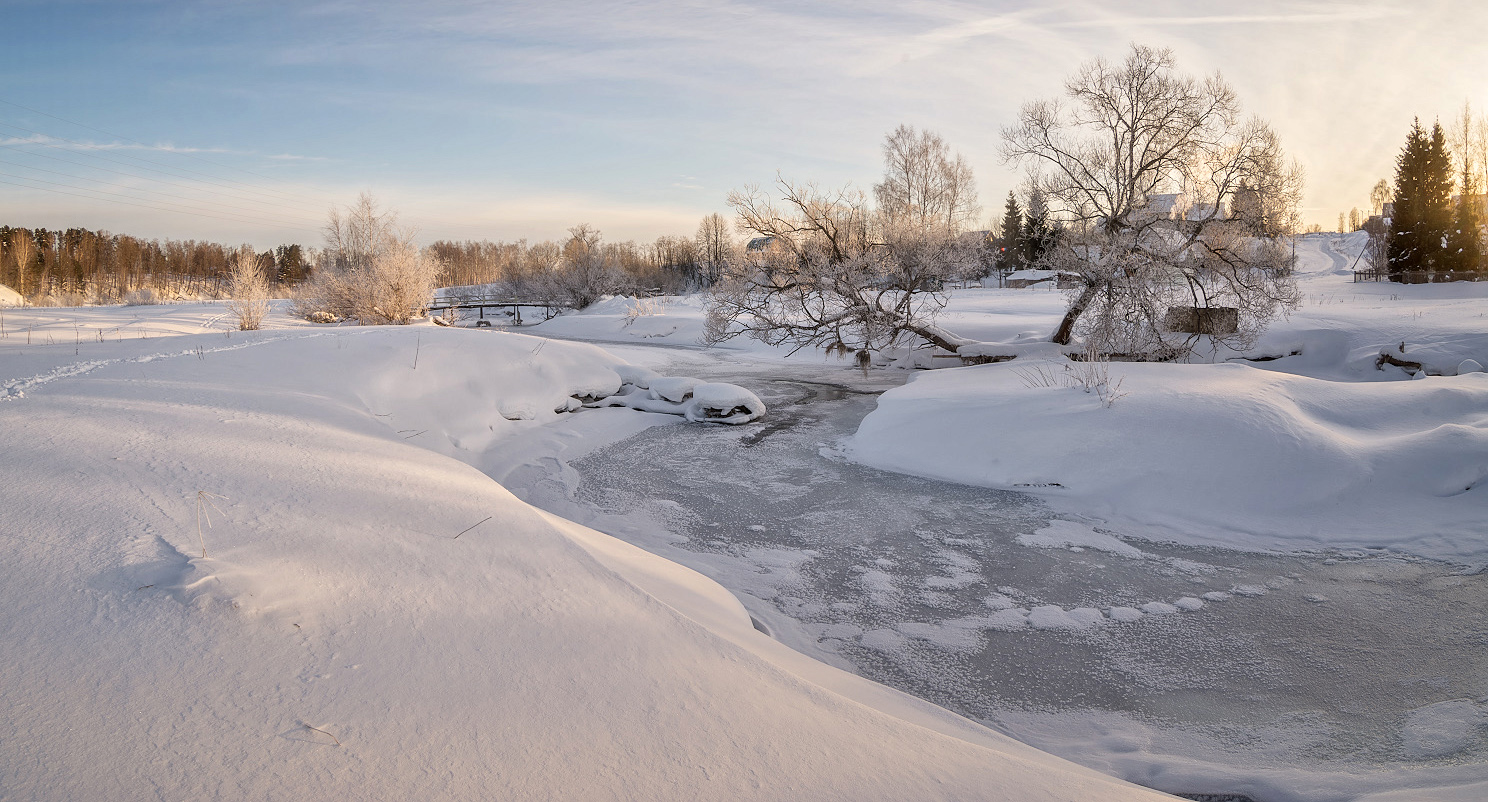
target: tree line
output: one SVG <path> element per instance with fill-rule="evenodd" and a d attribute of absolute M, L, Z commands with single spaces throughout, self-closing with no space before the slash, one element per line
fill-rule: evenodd
<path fill-rule="evenodd" d="M 77 228 L 62 230 L 34 229 L 0 226 L 0 283 L 17 291 L 31 303 L 45 305 L 119 304 L 133 299 L 224 298 L 230 263 L 242 248 L 196 240 L 148 240 L 127 235 Z M 290 285 L 303 281 L 310 268 L 309 254 L 299 244 L 287 244 L 255 255 L 262 272 L 274 283 Z"/>
<path fill-rule="evenodd" d="M 487 285 L 494 292 L 565 303 L 610 293 L 648 291 L 678 293 L 707 288 L 718 276 L 722 262 L 739 249 L 728 220 L 720 214 L 705 216 L 694 235 L 662 236 L 649 243 L 603 241 L 597 229 L 582 223 L 571 229 L 566 239 L 539 242 L 437 241 L 423 249 L 437 265 L 439 286 Z M 0 226 L 0 284 L 16 290 L 33 305 L 111 304 L 137 300 L 219 299 L 230 296 L 233 276 L 245 247 L 198 240 L 149 239 L 81 228 L 58 230 Z M 292 294 L 320 268 L 334 265 L 334 249 L 287 244 L 254 254 L 256 266 L 276 298 Z"/>
<path fill-rule="evenodd" d="M 717 213 L 704 216 L 693 235 L 666 235 L 647 243 L 605 241 L 600 230 L 584 222 L 570 228 L 566 239 L 530 243 L 526 239 L 510 242 L 438 240 L 427 247 L 431 256 L 442 264 L 441 286 L 479 288 L 470 292 L 496 293 L 516 298 L 553 301 L 567 305 L 584 306 L 603 295 L 644 292 L 675 294 L 707 289 L 719 278 L 723 264 L 741 250 L 729 220 Z"/>

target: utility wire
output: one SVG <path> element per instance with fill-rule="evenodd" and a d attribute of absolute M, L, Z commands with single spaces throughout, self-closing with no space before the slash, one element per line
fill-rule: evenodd
<path fill-rule="evenodd" d="M 0 103 L 34 113 L 72 125 L 119 139 L 148 148 L 153 146 L 108 131 L 66 119 L 55 115 L 6 100 L 0 98 Z M 271 181 L 276 179 L 253 172 L 244 168 L 221 164 L 188 152 L 182 152 L 181 155 L 209 164 L 226 169 L 238 171 Z M 268 188 L 263 188 L 267 191 L 284 194 Z"/>
<path fill-rule="evenodd" d="M 301 226 L 306 223 L 302 220 L 276 219 L 261 217 L 239 208 L 227 206 L 225 212 L 239 215 L 244 222 L 255 222 L 264 224 Z M 0 159 L 0 163 L 21 169 L 41 172 L 87 182 L 93 180 L 85 177 Z M 151 194 L 186 201 L 190 203 L 221 207 L 226 205 L 210 201 L 146 189 L 134 188 L 135 192 Z M 57 185 L 94 192 L 106 192 L 90 187 L 75 187 L 71 185 L 58 183 Z M 44 180 L 23 176 L 27 180 L 41 182 Z M 139 199 L 151 201 L 148 197 Z"/>
<path fill-rule="evenodd" d="M 44 158 L 50 160 L 82 167 L 86 169 L 100 171 L 170 186 L 179 187 L 187 190 L 211 193 L 211 190 L 204 190 L 198 185 L 173 182 L 100 166 L 84 162 L 59 157 L 54 155 L 26 150 L 15 145 L 0 143 L 0 148 L 9 149 L 28 156 Z M 26 165 L 27 169 L 44 169 Z"/>
<path fill-rule="evenodd" d="M 192 211 L 195 207 L 171 202 L 139 197 L 86 186 L 79 186 L 0 171 L 0 175 L 48 186 L 57 186 L 69 189 L 126 199 L 132 202 L 147 202 L 176 211 Z M 249 223 L 259 225 L 284 225 L 298 227 L 304 224 L 258 218 L 249 218 L 241 216 L 223 217 L 219 215 L 220 219 L 229 219 L 242 223 Z"/>
<path fill-rule="evenodd" d="M 0 180 L 0 184 L 76 197 L 159 211 L 187 214 L 232 222 L 240 223 L 245 221 L 196 211 L 172 209 L 141 203 L 103 198 L 66 191 L 44 186 L 35 186 Z M 16 177 L 24 181 L 35 181 L 22 177 Z M 95 192 L 97 190 L 84 190 Z"/>
<path fill-rule="evenodd" d="M 284 205 L 287 199 L 302 206 L 308 211 L 311 207 L 310 202 L 287 196 L 283 198 L 276 198 L 254 190 L 251 186 L 227 179 L 220 179 L 238 184 L 246 189 L 231 186 L 210 179 L 215 177 L 185 168 L 179 168 L 152 160 L 123 153 L 118 154 L 127 158 L 164 168 L 176 172 L 166 172 L 159 169 L 132 164 L 98 154 L 99 146 L 50 135 L 10 123 L 0 121 L 0 127 L 12 128 L 33 135 L 65 142 L 85 150 L 72 152 L 138 170 L 145 170 L 166 175 L 173 178 L 190 178 L 177 173 L 189 173 L 204 177 L 197 180 L 235 192 L 253 195 L 259 195 L 265 199 L 244 198 L 244 200 L 265 205 Z M 30 143 L 59 150 L 69 150 L 51 142 L 37 141 Z"/>

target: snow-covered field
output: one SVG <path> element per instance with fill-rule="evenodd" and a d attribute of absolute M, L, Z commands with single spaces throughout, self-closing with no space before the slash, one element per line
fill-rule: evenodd
<path fill-rule="evenodd" d="M 1158 796 L 1049 756 L 937 708 L 811 660 L 759 633 L 730 593 L 690 570 L 524 504 L 498 483 L 536 463 L 564 464 L 597 447 L 682 418 L 624 409 L 582 409 L 571 399 L 610 393 L 635 369 L 598 347 L 484 329 L 311 327 L 276 309 L 265 332 L 232 332 L 221 305 L 0 310 L 0 538 L 7 578 L 0 586 L 0 798 L 385 798 L 1138 799 Z M 1351 284 L 1346 271 L 1359 239 L 1320 237 L 1299 244 L 1305 304 L 1247 356 L 1278 359 L 1179 365 L 1111 365 L 1122 394 L 1108 407 L 1093 394 L 1029 379 L 1037 360 L 928 372 L 883 395 L 854 437 L 828 451 L 891 470 L 1037 494 L 1069 519 L 1023 535 L 1022 547 L 1124 555 L 1128 536 L 1255 549 L 1380 548 L 1483 565 L 1488 556 L 1488 373 L 1457 373 L 1468 358 L 1488 365 L 1488 285 Z M 697 349 L 703 328 L 700 299 L 615 299 L 524 330 L 564 338 Z M 1059 291 L 957 290 L 940 323 L 963 336 L 1002 343 L 1050 332 L 1065 303 Z M 1423 708 L 1403 747 L 1429 761 L 1475 739 L 1483 705 L 1476 699 Z M 1141 608 L 1044 609 L 1036 611 L 1056 633 L 1070 616 L 1143 616 Z M 1374 367 L 1382 348 L 1440 374 L 1412 381 L 1399 367 Z M 750 359 L 781 359 L 775 350 L 744 341 L 727 345 Z M 1434 792 L 1435 798 L 1481 799 L 1481 785 Z M 671 381 L 644 399 L 659 404 L 687 382 Z M 1119 765 L 1119 743 L 1093 762 Z"/>
<path fill-rule="evenodd" d="M 228 332 L 218 306 L 7 310 L 0 345 L 0 610 L 0 799 L 268 798 L 411 799 L 1154 799 L 1161 796 L 1044 754 L 924 703 L 807 659 L 755 631 L 735 598 L 698 574 L 525 505 L 476 467 L 495 442 L 540 441 L 544 424 L 571 416 L 603 440 L 680 418 L 616 409 L 556 412 L 571 397 L 618 384 L 619 360 L 593 347 L 488 331 L 298 326 L 277 313 L 268 332 Z"/>

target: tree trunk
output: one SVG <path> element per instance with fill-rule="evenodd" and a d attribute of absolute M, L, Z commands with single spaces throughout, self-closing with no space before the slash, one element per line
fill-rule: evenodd
<path fill-rule="evenodd" d="M 1094 300 L 1098 290 L 1098 285 L 1087 283 L 1080 294 L 1071 305 L 1062 319 L 1051 341 L 1060 345 L 1068 345 L 1072 337 L 1072 329 L 1077 320 Z"/>
<path fill-rule="evenodd" d="M 904 329 L 951 353 L 957 353 L 962 345 L 970 344 L 972 341 L 960 338 L 934 325 L 916 323 L 908 320 L 904 325 Z"/>

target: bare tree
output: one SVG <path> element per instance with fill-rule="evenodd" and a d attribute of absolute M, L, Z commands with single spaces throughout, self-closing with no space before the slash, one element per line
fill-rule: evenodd
<path fill-rule="evenodd" d="M 17 263 L 17 292 L 24 298 L 28 298 L 27 273 L 34 261 L 37 253 L 36 245 L 29 230 L 23 229 L 13 229 L 10 238 L 12 254 Z"/>
<path fill-rule="evenodd" d="M 570 237 L 561 248 L 561 255 L 540 278 L 535 284 L 538 294 L 553 303 L 564 304 L 577 308 L 587 307 L 607 295 L 616 294 L 634 288 L 615 258 L 603 248 L 601 231 L 586 223 L 581 223 L 569 229 Z"/>
<path fill-rule="evenodd" d="M 227 308 L 237 321 L 239 330 L 247 331 L 259 329 L 269 310 L 269 283 L 258 258 L 250 246 L 244 245 L 234 255 L 229 267 Z"/>
<path fill-rule="evenodd" d="M 742 258 L 730 264 L 709 295 L 707 340 L 717 343 L 744 334 L 773 345 L 822 346 L 843 351 L 877 349 L 909 339 L 927 341 L 953 352 L 967 342 L 934 326 L 933 317 L 945 304 L 944 279 L 956 266 L 951 256 L 954 241 L 923 238 L 896 251 L 870 238 L 875 224 L 863 193 L 848 187 L 825 191 L 811 183 L 797 184 L 777 178 L 778 203 L 753 186 L 730 193 L 728 204 L 737 212 L 740 229 L 757 234 Z"/>
<path fill-rule="evenodd" d="M 1393 192 L 1388 181 L 1382 178 L 1376 184 L 1371 192 L 1371 206 L 1373 215 L 1382 215 L 1385 204 L 1391 202 L 1393 198 Z"/>
<path fill-rule="evenodd" d="M 1066 102 L 1045 99 L 1024 105 L 1016 125 L 1002 130 L 1004 160 L 1026 166 L 1067 233 L 1044 257 L 1044 265 L 1079 275 L 1080 282 L 1052 339 L 1066 345 L 1078 331 L 1103 352 L 1172 359 L 1189 352 L 1205 334 L 1239 348 L 1252 340 L 1277 312 L 1294 306 L 1299 295 L 1289 274 L 1293 258 L 1288 236 L 1295 230 L 1301 191 L 1301 169 L 1285 158 L 1276 135 L 1263 120 L 1245 117 L 1231 87 L 1218 75 L 1200 79 L 1177 73 L 1171 51 L 1134 45 L 1124 61 L 1114 65 L 1099 58 L 1086 64 L 1065 84 Z"/>
<path fill-rule="evenodd" d="M 937 234 L 958 234 L 978 218 L 980 213 L 972 171 L 960 154 L 952 154 L 948 145 L 939 135 L 931 131 L 918 131 L 911 126 L 901 125 L 886 136 L 884 144 L 885 172 L 882 182 L 874 185 L 873 191 L 883 225 L 918 236 L 933 232 Z"/>
<path fill-rule="evenodd" d="M 699 280 L 703 288 L 710 287 L 719 280 L 726 266 L 734 257 L 735 246 L 732 235 L 732 228 L 728 220 L 721 214 L 713 213 L 703 218 L 699 225 L 695 238 L 700 269 Z"/>

